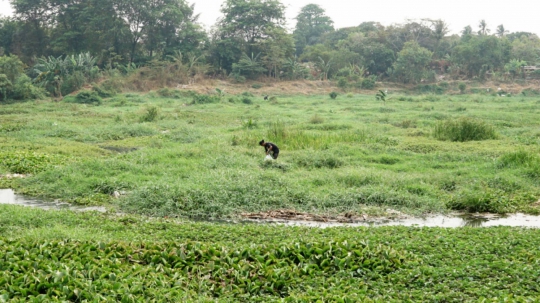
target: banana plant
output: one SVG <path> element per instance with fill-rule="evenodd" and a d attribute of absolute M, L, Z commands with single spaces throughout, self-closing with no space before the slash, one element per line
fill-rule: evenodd
<path fill-rule="evenodd" d="M 387 99 L 388 100 L 391 98 L 386 99 L 388 98 L 386 98 L 387 96 L 387 91 L 385 91 L 379 90 L 377 94 L 376 95 L 376 99 L 380 101 L 383 101 L 384 106 Z"/>

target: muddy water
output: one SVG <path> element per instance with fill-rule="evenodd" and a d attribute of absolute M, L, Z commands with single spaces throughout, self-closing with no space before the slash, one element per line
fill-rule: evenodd
<path fill-rule="evenodd" d="M 0 204 L 6 204 L 26 206 L 39 208 L 44 209 L 65 209 L 81 211 L 93 211 L 104 212 L 107 210 L 103 207 L 93 207 L 75 206 L 67 203 L 55 201 L 56 202 L 48 202 L 34 199 L 15 194 L 13 190 L 9 189 L 0 189 Z"/>

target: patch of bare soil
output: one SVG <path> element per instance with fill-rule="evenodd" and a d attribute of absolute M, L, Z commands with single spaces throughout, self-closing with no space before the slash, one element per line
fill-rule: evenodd
<path fill-rule="evenodd" d="M 383 219 L 392 219 L 405 218 L 406 216 L 399 212 L 392 210 L 388 210 L 384 218 L 372 216 L 365 214 L 358 214 L 349 212 L 347 213 L 336 215 L 322 215 L 299 212 L 294 210 L 284 209 L 279 210 L 272 210 L 263 212 L 251 213 L 241 213 L 240 215 L 243 219 L 262 221 L 274 221 L 278 220 L 295 221 L 304 221 L 336 223 L 348 223 L 371 222 Z"/>

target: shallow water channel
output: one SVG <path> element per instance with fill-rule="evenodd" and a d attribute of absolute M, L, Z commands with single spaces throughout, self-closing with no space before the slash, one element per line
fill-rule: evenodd
<path fill-rule="evenodd" d="M 479 214 L 472 214 L 435 215 L 420 218 L 418 217 L 410 217 L 394 219 L 368 219 L 364 221 L 351 223 L 309 221 L 295 220 L 267 219 L 263 220 L 243 220 L 240 222 L 268 223 L 289 225 L 290 226 L 305 226 L 325 228 L 327 227 L 350 226 L 348 227 L 365 226 L 377 227 L 380 226 L 406 226 L 429 227 L 447 227 L 451 228 L 468 226 L 474 227 L 506 226 L 536 228 L 540 228 L 540 216 L 535 216 L 518 213 L 504 216 L 493 214 Z M 107 210 L 103 207 L 94 207 L 76 206 L 62 202 L 48 202 L 27 197 L 15 194 L 13 190 L 9 189 L 0 189 L 0 204 L 8 204 L 34 207 L 47 210 L 54 209 L 64 209 L 80 211 L 95 211 L 104 212 Z"/>
<path fill-rule="evenodd" d="M 504 216 L 500 215 L 481 213 L 476 214 L 463 214 L 441 215 L 432 215 L 424 217 L 408 217 L 393 219 L 376 219 L 359 222 L 350 223 L 332 222 L 297 221 L 291 220 L 252 220 L 258 222 L 272 222 L 292 226 L 305 226 L 325 228 L 330 227 L 355 227 L 364 226 L 368 227 L 391 226 L 431 227 L 443 227 L 447 228 L 468 227 L 481 227 L 504 226 L 534 228 L 540 228 L 540 216 L 535 216 L 518 213 Z"/>
<path fill-rule="evenodd" d="M 107 210 L 103 207 L 97 207 L 75 206 L 68 203 L 55 201 L 56 202 L 48 202 L 40 200 L 34 199 L 20 195 L 15 194 L 12 189 L 0 189 L 0 204 L 6 204 L 26 206 L 49 210 L 50 209 L 64 209 L 82 211 L 93 211 L 104 212 Z"/>

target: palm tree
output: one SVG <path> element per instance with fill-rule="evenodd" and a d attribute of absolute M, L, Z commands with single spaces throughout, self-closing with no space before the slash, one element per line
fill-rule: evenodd
<path fill-rule="evenodd" d="M 478 25 L 480 29 L 478 32 L 479 35 L 486 35 L 490 33 L 490 31 L 487 27 L 487 24 L 485 20 L 483 18 L 479 23 L 479 25 Z"/>
<path fill-rule="evenodd" d="M 497 36 L 499 37 L 503 37 L 507 32 L 508 34 L 508 30 L 505 30 L 504 26 L 502 24 L 497 27 Z"/>
<path fill-rule="evenodd" d="M 439 52 L 439 47 L 442 40 L 449 31 L 448 24 L 445 22 L 439 19 L 440 20 L 428 20 L 430 21 L 433 28 L 432 35 L 436 42 L 436 44 L 434 53 L 437 57 L 439 55 L 438 50 Z"/>

